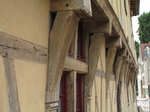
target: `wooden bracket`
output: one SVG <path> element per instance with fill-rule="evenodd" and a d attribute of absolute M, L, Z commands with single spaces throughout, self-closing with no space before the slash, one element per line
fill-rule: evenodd
<path fill-rule="evenodd" d="M 125 58 L 127 55 L 127 50 L 125 49 L 119 49 L 117 53 L 118 53 L 118 56 L 121 56 Z"/>
<path fill-rule="evenodd" d="M 110 77 L 111 71 L 112 73 L 114 63 L 117 50 L 117 48 L 109 48 L 108 50 L 106 62 L 107 63 L 106 68 L 106 82 L 107 80 L 106 84 L 107 82 L 106 89 L 107 90 L 108 90 Z"/>
<path fill-rule="evenodd" d="M 114 38 L 115 37 L 111 37 L 107 39 L 106 46 L 107 48 L 112 47 L 122 48 L 122 42 L 120 37 Z"/>
<path fill-rule="evenodd" d="M 64 67 L 67 54 L 72 41 L 75 36 L 76 31 L 78 24 L 79 19 L 73 11 L 60 11 L 62 12 L 58 12 L 54 22 L 54 24 L 50 34 L 50 41 L 49 45 L 48 62 L 47 79 L 46 92 L 46 103 L 49 102 L 51 102 L 58 101 L 59 95 L 59 82 L 60 82 Z M 54 112 L 53 110 L 51 111 L 51 109 L 57 106 L 57 105 L 53 103 L 50 105 L 46 105 L 46 112 Z M 50 108 L 48 107 L 51 106 Z"/>
<path fill-rule="evenodd" d="M 121 69 L 123 62 L 123 57 L 119 56 L 118 55 L 116 60 L 115 67 L 115 75 L 116 87 L 116 91 L 118 87 L 119 78 L 121 70 Z"/>
<path fill-rule="evenodd" d="M 109 22 L 100 22 L 96 21 L 98 22 L 90 21 L 92 22 L 86 22 L 84 26 L 84 30 L 88 32 L 95 33 L 103 33 L 109 35 L 111 35 L 112 31 L 112 22 L 111 21 Z"/>
<path fill-rule="evenodd" d="M 98 62 L 100 55 L 101 50 L 103 45 L 104 45 L 105 41 L 104 34 L 102 33 L 94 33 L 90 46 L 89 51 L 89 58 L 88 56 L 89 60 L 88 73 L 89 74 L 85 75 L 85 81 L 84 85 L 85 89 L 84 94 L 84 100 L 85 110 L 83 111 L 87 112 L 91 112 L 90 108 L 89 108 L 91 101 L 89 98 L 91 97 L 92 89 L 96 73 L 97 69 Z"/>
<path fill-rule="evenodd" d="M 125 61 L 129 63 L 130 61 L 130 57 L 128 53 L 125 59 Z"/>
<path fill-rule="evenodd" d="M 51 3 L 50 10 L 53 11 L 74 11 L 79 17 L 84 18 L 91 17 L 92 15 L 91 4 L 91 0 L 51 0 L 51 1 L 50 5 Z"/>

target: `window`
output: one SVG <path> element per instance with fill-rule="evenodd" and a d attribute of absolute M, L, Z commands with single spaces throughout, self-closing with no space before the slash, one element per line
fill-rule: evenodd
<path fill-rule="evenodd" d="M 68 112 L 68 104 L 67 99 L 68 101 L 67 96 L 68 98 L 67 93 L 67 76 L 68 72 L 63 72 L 63 73 L 60 83 L 59 99 L 58 110 L 58 112 Z M 83 74 L 77 74 L 76 83 L 76 112 L 84 112 L 83 109 L 83 80 L 82 82 L 83 78 Z"/>
<path fill-rule="evenodd" d="M 67 72 L 63 72 L 63 74 L 60 82 L 60 86 L 59 99 L 58 112 L 67 112 Z"/>
<path fill-rule="evenodd" d="M 82 109 L 83 105 L 83 93 L 82 88 L 83 90 L 82 78 L 83 74 L 77 74 L 76 88 L 76 112 L 83 112 L 83 107 Z"/>
<path fill-rule="evenodd" d="M 83 20 L 81 20 L 79 21 L 78 32 L 78 41 L 77 45 L 78 43 L 77 48 L 77 59 L 81 61 L 85 61 L 85 52 L 84 54 L 85 47 L 85 43 L 84 45 L 85 39 L 83 35 Z"/>

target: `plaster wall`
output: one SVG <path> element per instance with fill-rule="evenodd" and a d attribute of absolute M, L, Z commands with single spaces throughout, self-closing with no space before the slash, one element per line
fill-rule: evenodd
<path fill-rule="evenodd" d="M 36 44 L 40 45 L 44 47 L 48 47 L 48 43 L 50 20 L 50 0 L 20 0 L 22 1 L 14 0 L 1 0 L 0 9 L 0 31 L 4 32 L 11 35 L 16 36 L 16 37 Z M 31 62 L 23 61 L 19 60 L 15 60 L 15 68 L 16 76 L 18 91 L 18 95 L 20 104 L 21 112 L 44 112 L 45 110 L 45 94 L 46 80 L 46 76 L 47 66 L 42 64 L 39 64 Z M 0 79 L 0 112 L 9 112 L 9 108 L 8 97 L 7 87 L 4 72 L 3 61 L 1 57 L 0 58 L 0 72 L 1 70 Z"/>
<path fill-rule="evenodd" d="M 50 0 L 20 0 L 22 1 L 16 0 L 1 0 L 0 9 L 0 31 L 4 32 L 6 33 L 31 42 L 46 47 L 48 46 L 49 26 L 51 24 L 49 23 L 50 19 L 49 15 L 50 5 Z"/>
<path fill-rule="evenodd" d="M 19 60 L 15 60 L 16 76 L 18 90 L 18 94 L 20 103 L 21 112 L 44 112 L 45 108 L 45 96 L 46 80 L 46 76 L 47 66 L 42 64 L 33 63 Z"/>

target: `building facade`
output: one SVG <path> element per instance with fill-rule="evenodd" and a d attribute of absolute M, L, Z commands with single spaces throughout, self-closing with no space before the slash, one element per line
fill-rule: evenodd
<path fill-rule="evenodd" d="M 135 82 L 138 71 L 132 28 L 131 17 L 137 15 L 139 10 L 139 0 L 74 0 L 76 1 L 68 0 L 20 0 L 22 1 L 14 0 L 1 0 L 0 9 L 0 91 L 0 112 L 128 112 L 136 112 L 136 97 Z"/>
<path fill-rule="evenodd" d="M 139 65 L 139 73 L 137 77 L 138 89 L 138 93 L 137 102 L 138 106 L 141 106 L 143 110 L 143 111 L 147 112 L 150 111 L 150 43 L 145 43 L 147 44 L 140 44 L 139 53 L 138 63 Z"/>

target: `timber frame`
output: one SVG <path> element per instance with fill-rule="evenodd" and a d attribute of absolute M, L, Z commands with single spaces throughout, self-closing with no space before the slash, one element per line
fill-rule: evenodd
<path fill-rule="evenodd" d="M 57 14 L 55 19 L 51 30 L 49 36 L 49 43 L 48 48 L 43 47 L 39 45 L 23 40 L 18 37 L 13 36 L 0 31 L 0 55 L 3 57 L 6 77 L 9 91 L 8 93 L 10 97 L 9 98 L 10 107 L 11 112 L 20 112 L 20 106 L 18 98 L 16 79 L 14 68 L 14 59 L 18 59 L 47 65 L 47 78 L 45 94 L 45 112 L 57 112 L 58 108 L 59 94 L 60 82 L 63 71 L 68 71 L 69 73 L 67 78 L 68 84 L 67 88 L 70 92 L 67 93 L 69 106 L 68 108 L 68 112 L 76 112 L 76 79 L 77 73 L 85 74 L 83 80 L 83 98 L 84 96 L 83 107 L 85 112 L 91 112 L 91 102 L 92 90 L 93 84 L 96 88 L 96 83 L 95 77 L 101 77 L 106 80 L 106 89 L 105 94 L 106 98 L 106 112 L 108 112 L 107 107 L 108 103 L 108 99 L 110 88 L 110 81 L 115 81 L 115 90 L 117 101 L 118 112 L 122 112 L 121 107 L 123 107 L 123 101 L 130 103 L 127 99 L 126 95 L 126 99 L 122 99 L 121 93 L 125 91 L 129 91 L 130 88 L 132 88 L 134 101 L 136 100 L 135 95 L 135 78 L 137 73 L 138 67 L 134 57 L 131 49 L 129 45 L 124 31 L 109 1 L 107 0 L 76 0 L 76 2 L 73 1 L 51 0 L 51 6 L 50 11 L 55 11 Z M 84 20 L 83 21 L 83 33 L 85 37 L 85 63 L 77 59 L 77 48 L 78 26 L 80 19 Z M 106 60 L 106 71 L 100 71 L 97 69 L 99 60 L 101 57 L 102 46 L 105 46 Z M 67 54 L 71 47 L 72 57 L 69 57 Z M 100 112 L 98 105 L 97 107 L 98 112 Z M 110 75 L 115 73 L 115 76 Z M 96 89 L 94 93 L 97 93 Z M 13 86 L 12 88 L 9 86 Z"/>

